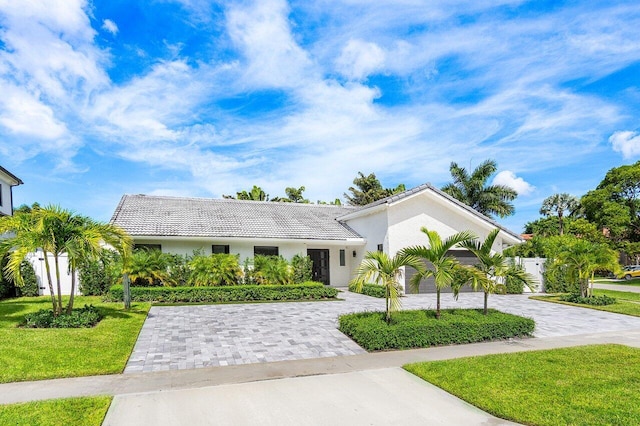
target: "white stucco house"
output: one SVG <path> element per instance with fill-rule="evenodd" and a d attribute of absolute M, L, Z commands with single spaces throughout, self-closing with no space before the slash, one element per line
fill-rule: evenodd
<path fill-rule="evenodd" d="M 11 216 L 13 213 L 13 194 L 12 187 L 24 184 L 22 180 L 1 166 L 0 167 L 0 216 Z"/>
<path fill-rule="evenodd" d="M 392 256 L 404 247 L 428 243 L 427 237 L 420 230 L 423 226 L 438 232 L 443 238 L 463 230 L 470 230 L 483 239 L 496 227 L 501 228 L 493 250 L 500 252 L 507 247 L 521 242 L 521 237 L 429 184 L 425 184 L 362 207 L 247 201 L 224 199 L 187 198 L 140 195 L 124 195 L 112 216 L 111 223 L 120 226 L 131 235 L 136 245 L 160 249 L 164 252 L 187 254 L 200 249 L 207 253 L 239 253 L 241 261 L 256 254 L 277 254 L 289 259 L 296 254 L 309 255 L 313 262 L 314 279 L 331 286 L 346 286 L 367 251 L 381 250 Z M 469 253 L 461 250 L 453 253 L 468 264 Z M 420 290 L 430 291 L 428 282 Z"/>

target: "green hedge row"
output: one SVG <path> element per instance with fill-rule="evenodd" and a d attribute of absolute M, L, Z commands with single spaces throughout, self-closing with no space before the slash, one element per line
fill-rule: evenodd
<path fill-rule="evenodd" d="M 260 301 L 305 300 L 335 299 L 339 290 L 314 282 L 307 282 L 302 284 L 290 285 L 249 285 L 202 287 L 131 287 L 131 301 L 166 303 L 183 303 L 206 302 L 212 303 L 227 302 Z M 123 301 L 123 287 L 120 285 L 111 287 L 106 297 L 107 301 Z"/>
<path fill-rule="evenodd" d="M 385 289 L 383 286 L 375 284 L 367 283 L 362 286 L 362 291 L 358 292 L 355 289 L 355 285 L 349 285 L 349 291 L 358 293 L 374 297 L 381 298 L 385 298 Z"/>
<path fill-rule="evenodd" d="M 427 310 L 399 311 L 393 314 L 391 325 L 386 323 L 382 312 L 368 312 L 343 315 L 339 319 L 339 329 L 368 351 L 395 349 L 404 349 L 476 342 L 526 336 L 530 336 L 536 326 L 532 319 L 504 313 L 490 309 L 488 315 L 483 315 L 482 309 L 452 309 L 442 311 L 440 320 L 435 318 L 435 311 Z"/>

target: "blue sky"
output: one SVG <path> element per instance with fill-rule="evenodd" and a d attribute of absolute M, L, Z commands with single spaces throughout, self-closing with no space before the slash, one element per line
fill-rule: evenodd
<path fill-rule="evenodd" d="M 358 172 L 375 172 L 385 186 L 448 183 L 450 161 L 472 168 L 489 157 L 499 162 L 497 181 L 519 190 L 515 215 L 500 221 L 516 231 L 537 216 L 542 199 L 558 191 L 581 195 L 596 186 L 609 168 L 640 160 L 640 4 L 636 1 L 469 1 L 354 0 L 334 2 L 323 0 L 282 1 L 126 0 L 0 1 L 0 164 L 17 175 L 26 183 L 14 189 L 15 203 L 55 203 L 106 222 L 123 193 L 215 197 L 260 185 L 272 196 L 283 196 L 285 186 L 305 186 L 310 200 L 332 200 L 343 195 Z"/>

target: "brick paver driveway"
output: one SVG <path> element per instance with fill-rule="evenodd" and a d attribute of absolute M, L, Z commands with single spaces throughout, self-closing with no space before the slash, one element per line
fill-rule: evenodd
<path fill-rule="evenodd" d="M 219 305 L 207 305 L 168 307 L 152 307 L 124 373 L 231 365 L 324 357 L 353 355 L 366 352 L 337 330 L 337 317 L 344 313 L 385 309 L 383 300 L 344 291 L 338 296 L 345 301 Z M 536 322 L 535 337 L 544 337 L 615 331 L 640 328 L 640 318 L 531 300 L 525 295 L 490 295 L 489 306 L 502 311 L 533 318 Z M 482 307 L 482 293 L 462 293 L 458 301 L 454 301 L 450 294 L 442 294 L 443 307 Z M 403 300 L 403 309 L 434 308 L 435 294 L 408 295 Z"/>

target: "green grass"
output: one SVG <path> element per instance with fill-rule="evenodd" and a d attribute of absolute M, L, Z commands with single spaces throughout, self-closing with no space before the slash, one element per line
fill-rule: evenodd
<path fill-rule="evenodd" d="M 51 426 L 101 426 L 111 402 L 112 397 L 87 397 L 49 400 L 7 405 L 0 405 L 0 425 Z"/>
<path fill-rule="evenodd" d="M 594 280 L 594 283 L 600 284 L 623 285 L 636 286 L 640 286 L 640 278 L 633 278 L 630 280 L 616 280 L 605 278 L 598 278 Z"/>
<path fill-rule="evenodd" d="M 0 383 L 66 377 L 119 373 L 123 371 L 147 314 L 150 305 L 146 303 L 134 303 L 130 311 L 124 311 L 121 303 L 102 303 L 99 297 L 77 297 L 75 305 L 93 304 L 101 310 L 105 317 L 96 327 L 83 329 L 26 329 L 17 327 L 27 313 L 50 308 L 50 299 L 46 297 L 22 298 L 0 301 L 0 379 Z"/>
<path fill-rule="evenodd" d="M 498 417 L 527 425 L 639 425 L 640 419 L 640 349 L 617 345 L 598 345 L 542 351 L 495 355 L 407 365 L 405 369 L 470 403 Z"/>
<path fill-rule="evenodd" d="M 640 293 L 624 292 L 608 290 L 594 289 L 594 295 L 605 295 L 616 298 L 618 300 L 615 304 L 603 306 L 596 306 L 570 303 L 559 300 L 559 296 L 530 296 L 531 299 L 580 307 L 634 316 L 640 317 Z"/>

